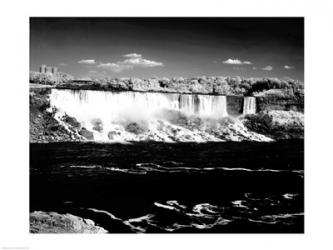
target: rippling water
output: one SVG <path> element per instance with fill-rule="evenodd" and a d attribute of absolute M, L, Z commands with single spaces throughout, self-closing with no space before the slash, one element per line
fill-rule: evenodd
<path fill-rule="evenodd" d="M 304 162 L 303 141 L 284 141 L 286 142 L 263 143 L 246 142 L 238 143 L 232 142 L 199 144 L 195 143 L 182 143 L 172 144 L 151 142 L 147 143 L 120 144 L 75 143 L 30 144 L 30 210 L 55 211 L 61 213 L 69 213 L 93 220 L 111 233 L 131 232 L 136 233 L 175 233 L 192 232 L 198 233 L 271 232 L 303 232 L 304 220 L 304 175 L 303 168 Z"/>

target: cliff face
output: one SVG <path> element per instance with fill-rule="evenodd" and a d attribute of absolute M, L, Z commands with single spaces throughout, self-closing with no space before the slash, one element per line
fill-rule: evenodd
<path fill-rule="evenodd" d="M 266 111 L 273 110 L 291 110 L 300 112 L 304 112 L 304 97 L 303 95 L 297 96 L 288 96 L 284 97 L 278 96 L 270 95 L 268 96 L 256 97 L 257 106 L 257 110 L 259 111 L 263 111 L 268 110 Z"/>
<path fill-rule="evenodd" d="M 243 110 L 243 106 L 244 98 L 241 96 L 227 96 L 227 111 L 230 116 L 238 116 L 242 114 Z"/>
<path fill-rule="evenodd" d="M 264 96 L 260 96 L 256 97 L 256 104 L 257 112 L 266 111 L 278 110 L 289 111 L 295 111 L 303 113 L 304 111 L 304 95 L 294 96 L 287 96 L 269 95 Z M 227 111 L 230 116 L 239 116 L 243 114 L 244 96 L 227 96 Z"/>
<path fill-rule="evenodd" d="M 277 140 L 284 139 L 295 139 L 304 138 L 304 114 L 299 112 L 293 111 L 271 110 L 273 111 L 262 111 L 256 114 L 249 115 L 245 116 L 242 120 L 243 124 L 250 130 L 268 136 Z"/>
<path fill-rule="evenodd" d="M 49 101 L 48 96 L 51 92 L 51 88 L 30 88 L 30 126 L 30 142 L 34 143 L 37 142 L 45 142 L 68 141 L 79 141 L 80 139 L 74 131 L 67 130 L 64 126 L 61 126 L 54 116 L 54 112 L 50 109 L 50 105 Z"/>

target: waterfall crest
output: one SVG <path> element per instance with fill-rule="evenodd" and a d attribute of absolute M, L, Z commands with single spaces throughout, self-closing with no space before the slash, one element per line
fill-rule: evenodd
<path fill-rule="evenodd" d="M 256 101 L 255 97 L 244 97 L 243 106 L 243 113 L 244 115 L 249 114 L 255 114 L 256 112 Z"/>
<path fill-rule="evenodd" d="M 193 95 L 179 94 L 128 92 L 113 92 L 82 90 L 77 91 L 69 90 L 61 90 L 53 89 L 50 98 L 51 106 L 61 111 L 82 121 L 86 121 L 97 118 L 110 121 L 110 122 L 130 118 L 142 120 L 150 118 L 163 109 L 179 111 L 187 115 L 196 115 L 204 117 L 219 118 L 227 116 L 227 105 L 225 96 Z"/>

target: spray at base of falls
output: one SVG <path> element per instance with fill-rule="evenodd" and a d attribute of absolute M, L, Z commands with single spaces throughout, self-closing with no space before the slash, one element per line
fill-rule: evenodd
<path fill-rule="evenodd" d="M 113 92 L 82 90 L 77 91 L 69 90 L 61 90 L 53 89 L 50 95 L 50 103 L 52 108 L 56 109 L 56 116 L 63 116 L 67 115 L 76 119 L 84 128 L 93 133 L 94 141 L 108 142 L 129 141 L 140 141 L 149 140 L 169 142 L 186 141 L 204 142 L 208 141 L 243 140 L 250 136 L 254 140 L 262 141 L 268 139 L 249 131 L 240 123 L 231 120 L 228 116 L 226 98 L 225 96 L 194 95 L 178 94 L 152 93 L 130 92 Z M 236 136 L 228 130 L 238 131 Z M 228 138 L 229 134 L 232 138 Z"/>

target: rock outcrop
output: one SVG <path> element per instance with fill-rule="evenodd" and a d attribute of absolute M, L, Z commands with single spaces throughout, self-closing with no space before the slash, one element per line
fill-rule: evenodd
<path fill-rule="evenodd" d="M 30 88 L 30 142 L 36 143 L 37 142 L 46 142 L 69 141 L 80 141 L 81 137 L 73 130 L 69 126 L 69 128 L 63 127 L 55 117 L 55 112 L 50 109 L 50 104 L 48 98 L 49 93 L 50 95 L 51 89 L 49 88 Z M 74 123 L 74 118 L 65 117 L 69 123 Z M 76 127 L 78 124 L 76 121 Z"/>
<path fill-rule="evenodd" d="M 83 129 L 82 127 L 79 131 L 79 134 L 88 140 L 93 140 L 94 138 L 93 132 L 90 131 L 83 127 Z"/>
<path fill-rule="evenodd" d="M 274 111 L 263 111 L 256 114 L 248 115 L 245 116 L 242 121 L 245 126 L 250 130 L 273 138 L 277 140 L 284 139 L 297 139 L 304 138 L 304 114 L 300 112 L 292 111 L 272 110 Z"/>
<path fill-rule="evenodd" d="M 95 225 L 93 221 L 89 219 L 84 219 L 80 217 L 69 214 L 61 214 L 54 212 L 48 212 L 37 211 L 30 213 L 30 233 L 90 233 L 92 234 L 109 233 L 103 228 Z"/>
<path fill-rule="evenodd" d="M 256 95 L 256 97 L 257 107 L 258 111 L 271 110 L 291 110 L 300 112 L 304 112 L 304 94 L 300 93 L 292 94 L 285 90 L 271 89 L 272 90 L 265 91 L 261 93 Z"/>

